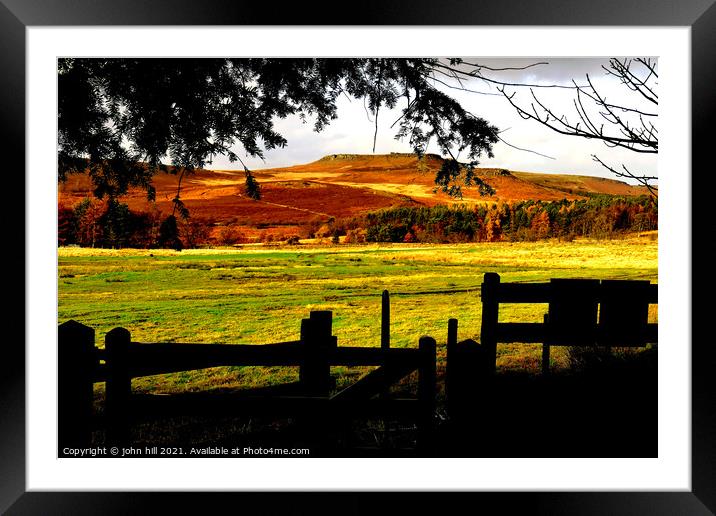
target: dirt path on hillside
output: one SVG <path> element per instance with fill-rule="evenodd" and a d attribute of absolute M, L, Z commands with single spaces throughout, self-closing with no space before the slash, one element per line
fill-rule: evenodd
<path fill-rule="evenodd" d="M 259 200 L 255 202 L 257 202 L 273 206 L 299 211 L 312 214 L 318 215 L 329 218 L 334 217 L 332 215 L 303 208 L 271 202 L 269 201 Z M 244 195 L 238 194 L 239 197 L 245 197 Z"/>

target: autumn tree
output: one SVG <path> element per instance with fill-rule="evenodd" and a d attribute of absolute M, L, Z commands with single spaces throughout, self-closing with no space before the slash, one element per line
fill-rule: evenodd
<path fill-rule="evenodd" d="M 101 246 L 104 247 L 118 248 L 125 247 L 128 241 L 133 228 L 133 216 L 127 204 L 121 203 L 111 197 L 106 204 L 104 211 L 99 220 L 102 230 L 102 237 Z"/>
<path fill-rule="evenodd" d="M 531 224 L 531 228 L 534 233 L 535 238 L 540 239 L 546 238 L 550 231 L 550 219 L 548 214 L 546 210 L 542 210 L 537 214 L 533 217 Z"/>
<path fill-rule="evenodd" d="M 194 218 L 183 221 L 179 226 L 179 236 L 188 248 L 195 248 L 199 246 L 207 244 L 210 238 L 211 234 L 209 223 L 205 220 L 201 220 Z"/>
<path fill-rule="evenodd" d="M 158 237 L 158 246 L 162 248 L 170 248 L 179 251 L 184 247 L 179 235 L 178 223 L 177 219 L 174 215 L 170 215 L 160 225 Z"/>
<path fill-rule="evenodd" d="M 500 240 L 502 233 L 499 217 L 496 212 L 492 211 L 488 215 L 485 221 L 486 239 L 491 242 L 494 242 Z"/>
<path fill-rule="evenodd" d="M 76 227 L 75 234 L 77 243 L 86 247 L 94 247 L 99 244 L 103 235 L 102 230 L 101 218 L 105 211 L 105 206 L 103 202 L 87 198 L 74 207 L 74 215 Z"/>
<path fill-rule="evenodd" d="M 76 231 L 74 213 L 73 209 L 62 204 L 58 204 L 58 245 L 63 246 L 61 245 L 76 244 Z"/>

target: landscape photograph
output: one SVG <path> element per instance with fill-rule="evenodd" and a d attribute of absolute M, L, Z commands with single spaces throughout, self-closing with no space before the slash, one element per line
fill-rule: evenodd
<path fill-rule="evenodd" d="M 111 457 L 657 457 L 658 269 L 658 57 L 582 58 L 447 57 L 437 58 L 60 58 L 57 62 L 58 108 L 57 203 L 58 457 Z"/>

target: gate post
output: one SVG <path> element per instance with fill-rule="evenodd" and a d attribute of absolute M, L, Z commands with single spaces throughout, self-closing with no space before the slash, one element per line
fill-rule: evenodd
<path fill-rule="evenodd" d="M 498 315 L 499 307 L 498 294 L 500 282 L 500 276 L 496 273 L 486 273 L 481 287 L 482 309 L 481 343 L 487 353 L 488 367 L 493 375 L 496 367 L 496 353 L 497 337 L 496 333 L 498 321 Z"/>
<path fill-rule="evenodd" d="M 74 320 L 70 320 L 58 326 L 58 451 L 65 447 L 89 447 L 91 442 L 91 421 L 93 410 L 93 383 L 96 363 L 95 346 L 95 330 Z"/>
<path fill-rule="evenodd" d="M 115 443 L 123 443 L 128 441 L 129 434 L 128 429 L 128 420 L 129 400 L 131 393 L 131 377 L 129 371 L 128 354 L 131 341 L 131 336 L 129 331 L 118 326 L 106 334 L 105 341 L 107 373 L 106 378 L 106 408 L 108 419 L 108 426 L 107 433 L 108 441 Z"/>
<path fill-rule="evenodd" d="M 456 361 L 459 356 L 459 349 L 457 349 L 458 321 L 457 319 L 452 318 L 448 320 L 448 330 L 446 350 L 446 363 L 445 386 L 445 390 L 447 405 L 451 404 L 453 394 L 457 395 L 459 378 L 455 374 Z"/>
<path fill-rule="evenodd" d="M 436 400 L 436 343 L 435 339 L 429 336 L 422 336 L 419 341 L 419 347 L 420 361 L 418 383 L 419 414 L 418 419 L 418 446 L 422 448 L 429 448 L 432 442 L 433 422 Z"/>
<path fill-rule="evenodd" d="M 549 342 L 543 342 L 542 349 L 542 358 L 541 371 L 543 376 L 549 375 L 550 371 L 550 346 Z M 543 321 L 545 328 L 549 323 L 549 314 L 544 314 Z"/>
<path fill-rule="evenodd" d="M 447 345 L 449 346 L 452 344 L 457 343 L 458 327 L 458 320 L 454 318 L 448 319 L 448 326 Z"/>
<path fill-rule="evenodd" d="M 390 299 L 388 290 L 384 290 L 382 294 L 381 330 L 381 349 L 389 349 L 390 345 Z"/>
<path fill-rule="evenodd" d="M 299 378 L 310 395 L 328 396 L 330 390 L 334 385 L 334 380 L 330 375 L 330 362 L 327 355 L 337 346 L 337 340 L 332 335 L 332 311 L 311 311 L 309 319 L 303 319 L 301 325 L 301 340 L 304 352 L 304 359 L 299 371 Z"/>

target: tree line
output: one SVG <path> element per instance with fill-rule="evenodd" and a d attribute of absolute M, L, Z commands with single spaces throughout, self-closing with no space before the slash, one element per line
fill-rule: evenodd
<path fill-rule="evenodd" d="M 61 204 L 58 207 L 58 245 L 78 245 L 83 247 L 114 248 L 130 247 L 135 248 L 174 248 L 195 247 L 197 243 L 205 241 L 196 232 L 208 234 L 208 227 L 199 221 L 184 221 L 171 215 L 167 216 L 155 207 L 149 211 L 138 211 L 130 210 L 128 205 L 112 198 L 101 200 L 86 198 L 72 207 Z"/>
<path fill-rule="evenodd" d="M 118 248 L 191 248 L 215 245 L 232 245 L 259 241 L 267 243 L 278 241 L 297 244 L 301 238 L 317 238 L 329 243 L 397 242 L 410 243 L 440 243 L 518 241 L 533 241 L 549 238 L 570 240 L 576 237 L 611 238 L 630 232 L 658 230 L 658 205 L 650 196 L 630 197 L 617 197 L 606 195 L 596 195 L 582 200 L 499 202 L 474 206 L 397 207 L 369 213 L 361 216 L 341 219 L 318 220 L 277 233 L 263 231 L 260 237 L 249 238 L 240 226 L 197 218 L 182 218 L 164 214 L 155 206 L 148 211 L 135 211 L 115 199 L 96 200 L 87 198 L 72 207 L 58 205 L 58 245 L 77 245 L 85 247 Z"/>
<path fill-rule="evenodd" d="M 656 201 L 649 196 L 631 197 L 617 197 L 605 195 L 597 195 L 582 200 L 536 201 L 502 202 L 471 207 L 450 207 L 441 205 L 432 207 L 405 207 L 389 209 L 369 214 L 365 217 L 364 234 L 365 242 L 414 242 L 437 243 L 515 241 L 533 241 L 548 238 L 572 239 L 576 237 L 611 238 L 623 233 L 656 230 L 658 226 L 658 210 Z M 350 241 L 354 229 L 346 231 Z"/>

